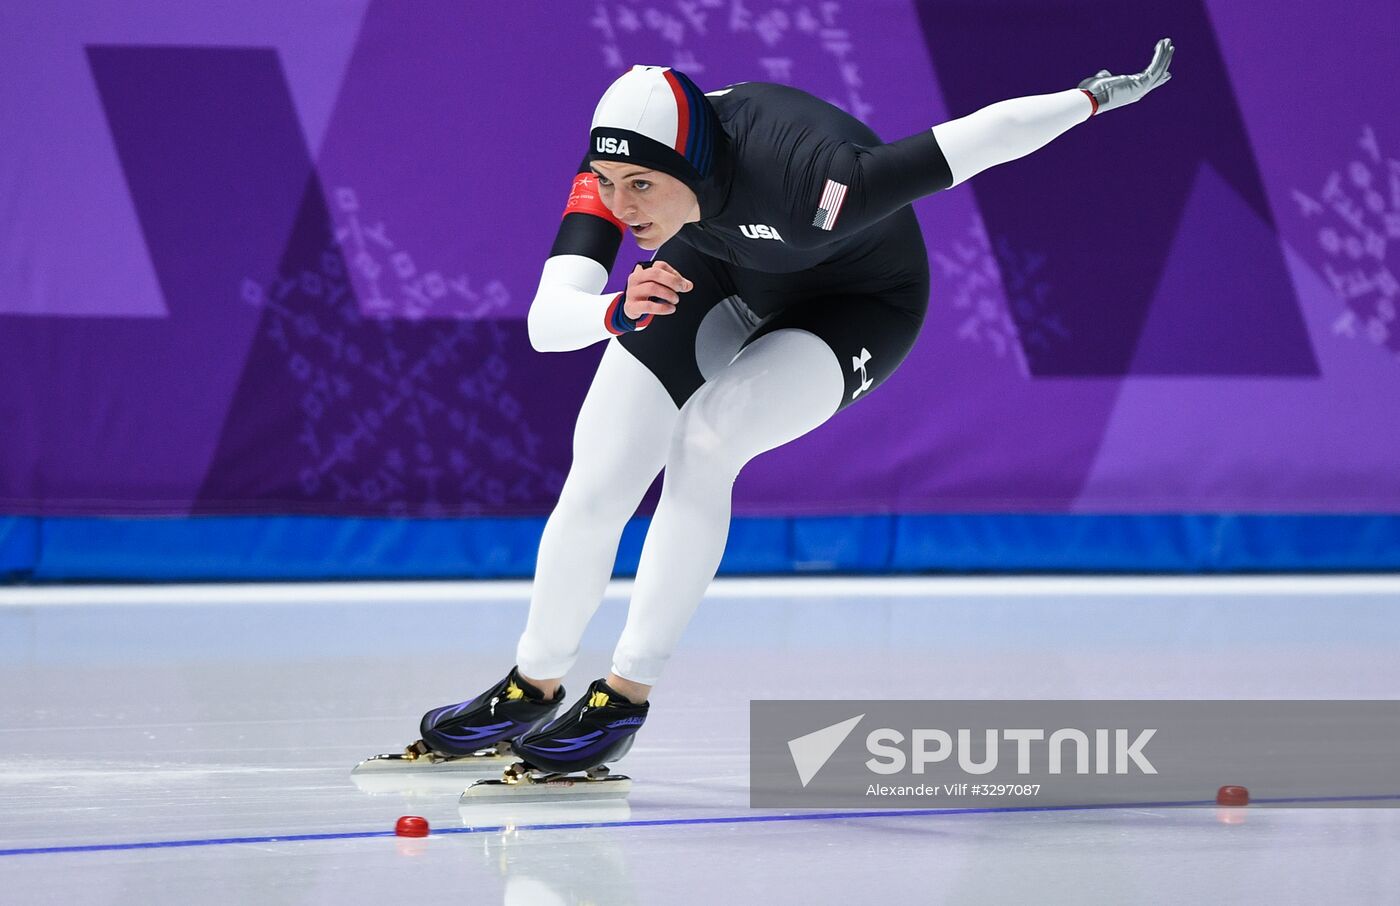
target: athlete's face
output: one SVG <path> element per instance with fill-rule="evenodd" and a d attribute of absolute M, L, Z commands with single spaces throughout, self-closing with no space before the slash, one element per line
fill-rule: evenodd
<path fill-rule="evenodd" d="M 627 226 L 641 248 L 649 250 L 658 248 L 677 233 L 685 223 L 699 221 L 700 215 L 697 196 L 684 182 L 667 174 L 623 162 L 595 161 L 590 164 L 598 178 L 599 195 L 612 214 Z"/>

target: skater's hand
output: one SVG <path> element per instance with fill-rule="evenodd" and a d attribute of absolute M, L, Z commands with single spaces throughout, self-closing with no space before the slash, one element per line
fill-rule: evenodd
<path fill-rule="evenodd" d="M 1163 38 L 1155 45 L 1153 57 L 1147 69 L 1138 74 L 1114 76 L 1107 70 L 1102 70 L 1081 82 L 1077 88 L 1091 92 L 1097 103 L 1096 113 L 1134 103 L 1156 88 L 1170 80 L 1172 74 L 1168 71 L 1174 52 L 1174 46 L 1170 38 Z"/>
<path fill-rule="evenodd" d="M 668 263 L 659 260 L 652 262 L 650 267 L 644 267 L 639 263 L 628 276 L 627 287 L 624 303 L 624 312 L 630 320 L 637 320 L 648 314 L 663 315 L 674 313 L 679 301 L 679 293 L 693 290 L 693 283 L 685 278 Z"/>

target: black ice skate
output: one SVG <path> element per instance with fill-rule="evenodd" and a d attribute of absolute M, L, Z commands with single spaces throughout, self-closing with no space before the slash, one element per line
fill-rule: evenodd
<path fill-rule="evenodd" d="M 509 767 L 501 780 L 484 780 L 474 783 L 463 793 L 462 801 L 517 795 L 536 801 L 562 800 L 576 798 L 623 798 L 630 790 L 630 777 L 611 774 L 605 764 L 619 760 L 631 747 L 634 735 L 645 721 L 650 703 L 633 704 L 600 679 L 591 684 L 586 694 L 568 712 L 515 740 L 514 751 L 521 761 Z"/>
<path fill-rule="evenodd" d="M 562 704 L 566 690 L 561 686 L 550 701 L 543 699 L 536 688 L 520 678 L 517 668 L 513 668 L 505 678 L 472 700 L 431 710 L 424 715 L 420 723 L 421 738 L 400 753 L 375 756 L 359 764 L 352 773 L 413 770 L 424 768 L 482 771 L 498 770 L 515 760 L 510 741 L 549 719 Z"/>

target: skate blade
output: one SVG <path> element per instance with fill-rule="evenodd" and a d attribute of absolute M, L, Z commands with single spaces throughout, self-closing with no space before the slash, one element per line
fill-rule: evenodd
<path fill-rule="evenodd" d="M 359 763 L 351 772 L 351 780 L 359 791 L 372 794 L 397 794 L 415 796 L 461 791 L 464 782 L 473 778 L 489 776 L 500 771 L 513 760 L 510 755 L 492 753 L 448 758 L 435 755 L 416 755 L 411 757 L 405 753 L 378 755 Z"/>
<path fill-rule="evenodd" d="M 631 779 L 624 775 L 611 775 L 596 780 L 575 775 L 548 777 L 544 779 L 523 779 L 513 782 L 497 779 L 476 781 L 463 792 L 458 803 L 463 805 L 508 800 L 523 802 L 560 802 L 582 800 L 612 800 L 625 799 L 631 790 Z"/>
<path fill-rule="evenodd" d="M 515 756 L 507 754 L 491 754 L 454 757 L 409 757 L 402 753 L 376 755 L 357 764 L 351 771 L 352 775 L 389 774 L 437 775 L 444 774 L 493 774 L 501 771 L 517 760 Z"/>

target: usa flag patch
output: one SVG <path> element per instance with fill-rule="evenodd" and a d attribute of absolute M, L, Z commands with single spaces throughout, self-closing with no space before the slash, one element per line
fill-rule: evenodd
<path fill-rule="evenodd" d="M 848 186 L 828 178 L 812 224 L 812 226 L 829 231 L 833 229 L 845 198 Z"/>

